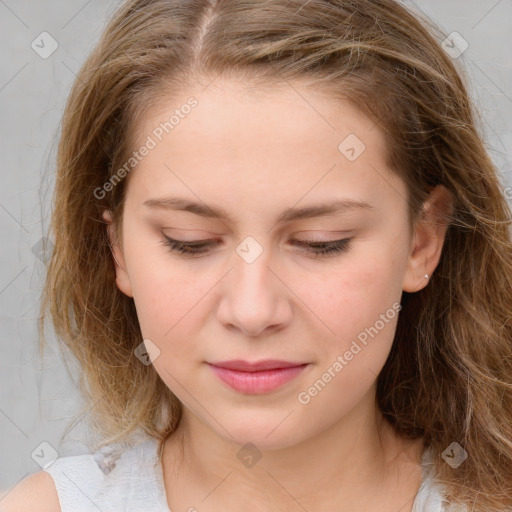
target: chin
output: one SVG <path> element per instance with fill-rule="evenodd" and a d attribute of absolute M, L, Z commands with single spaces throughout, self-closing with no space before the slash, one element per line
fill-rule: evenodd
<path fill-rule="evenodd" d="M 214 427 L 219 435 L 225 439 L 242 447 L 250 444 L 262 451 L 284 449 L 298 444 L 304 440 L 304 431 L 291 420 L 291 416 L 286 418 L 287 414 L 280 414 L 278 419 L 271 418 L 263 419 L 259 413 L 259 419 L 254 419 L 251 415 L 247 415 L 243 420 L 235 421 L 231 423 L 222 423 L 229 434 L 217 425 Z"/>

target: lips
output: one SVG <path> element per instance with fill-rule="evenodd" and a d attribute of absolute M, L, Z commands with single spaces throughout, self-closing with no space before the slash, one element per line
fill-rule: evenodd
<path fill-rule="evenodd" d="M 279 360 L 264 360 L 256 362 L 250 362 L 242 360 L 232 360 L 228 361 L 224 361 L 212 363 L 208 363 L 215 366 L 232 370 L 251 372 L 266 370 L 272 370 L 282 368 L 287 368 L 299 366 L 306 364 L 301 362 L 291 362 Z"/>
<path fill-rule="evenodd" d="M 256 362 L 249 362 L 240 360 L 208 363 L 215 376 L 235 391 L 247 394 L 262 394 L 271 392 L 283 386 L 299 375 L 310 364 L 276 360 L 268 360 Z"/>

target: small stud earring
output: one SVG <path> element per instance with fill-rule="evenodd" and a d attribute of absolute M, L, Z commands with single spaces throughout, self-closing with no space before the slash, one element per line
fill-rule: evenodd
<path fill-rule="evenodd" d="M 426 273 L 424 277 L 427 279 L 429 279 L 429 275 L 427 274 Z"/>

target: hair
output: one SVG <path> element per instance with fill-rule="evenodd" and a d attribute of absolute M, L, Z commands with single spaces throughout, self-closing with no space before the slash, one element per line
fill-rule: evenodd
<path fill-rule="evenodd" d="M 435 473 L 453 502 L 472 505 L 474 511 L 501 511 L 512 504 L 512 271 L 511 212 L 494 165 L 479 133 L 477 112 L 464 85 L 464 71 L 457 68 L 438 42 L 442 33 L 433 23 L 393 0 L 129 0 L 118 7 L 97 44 L 76 77 L 65 108 L 57 156 L 57 170 L 50 230 L 54 244 L 42 297 L 40 331 L 43 340 L 45 319 L 50 313 L 56 336 L 81 365 L 80 385 L 90 411 L 91 424 L 106 442 L 126 442 L 140 429 L 162 442 L 176 430 L 181 417 L 181 403 L 162 381 L 152 365 L 142 365 L 133 352 L 143 339 L 133 300 L 118 290 L 103 210 L 111 210 L 115 226 L 121 223 L 125 190 L 130 174 L 102 194 L 94 193 L 114 178 L 133 150 L 137 122 L 150 106 L 214 77 L 235 77 L 255 86 L 281 85 L 291 80 L 301 80 L 336 99 L 346 99 L 375 122 L 386 136 L 386 163 L 407 184 L 410 227 L 421 216 L 423 204 L 434 187 L 441 184 L 451 192 L 453 204 L 441 258 L 428 286 L 416 293 L 402 293 L 402 308 L 390 354 L 377 380 L 376 405 L 401 438 L 422 439 L 433 451 Z M 466 461 L 454 470 L 440 455 L 455 441 L 469 453 Z"/>

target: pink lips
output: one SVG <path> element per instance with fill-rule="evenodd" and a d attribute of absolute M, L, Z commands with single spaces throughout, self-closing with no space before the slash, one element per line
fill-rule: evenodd
<path fill-rule="evenodd" d="M 275 390 L 290 381 L 301 373 L 309 363 L 294 363 L 285 361 L 273 360 L 268 360 L 252 363 L 240 360 L 234 360 L 212 363 L 208 363 L 213 372 L 226 384 L 237 391 L 249 394 L 263 394 Z"/>

